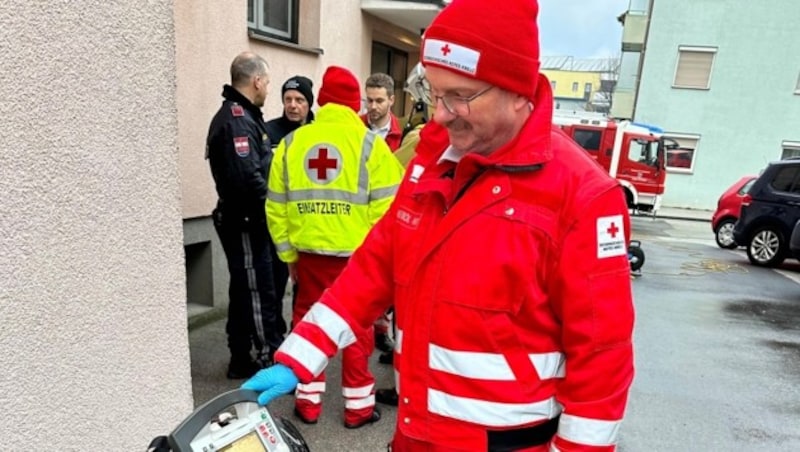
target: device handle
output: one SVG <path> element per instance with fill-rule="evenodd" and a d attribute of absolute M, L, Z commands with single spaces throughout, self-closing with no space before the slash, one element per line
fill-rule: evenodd
<path fill-rule="evenodd" d="M 245 402 L 251 402 L 258 405 L 258 392 L 252 390 L 234 389 L 218 396 L 199 407 L 186 419 L 169 435 L 168 440 L 170 446 L 174 452 L 191 452 L 190 443 L 199 432 L 208 424 L 208 420 L 218 413 L 235 404 Z"/>

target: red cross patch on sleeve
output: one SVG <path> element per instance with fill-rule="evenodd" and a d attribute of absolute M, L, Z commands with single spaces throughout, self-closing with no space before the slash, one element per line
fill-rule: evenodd
<path fill-rule="evenodd" d="M 627 251 L 625 244 L 625 236 L 623 219 L 622 215 L 615 215 L 613 216 L 601 217 L 597 219 L 597 255 L 598 259 L 626 255 Z"/>
<path fill-rule="evenodd" d="M 244 116 L 244 110 L 242 106 L 238 105 L 232 105 L 231 108 L 231 112 L 234 117 L 240 117 Z"/>
<path fill-rule="evenodd" d="M 248 137 L 233 137 L 234 144 L 234 148 L 237 154 L 241 157 L 247 157 L 250 153 Z"/>

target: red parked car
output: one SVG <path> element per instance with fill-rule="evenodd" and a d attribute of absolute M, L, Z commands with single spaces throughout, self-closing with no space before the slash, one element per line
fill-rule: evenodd
<path fill-rule="evenodd" d="M 732 249 L 738 247 L 733 237 L 733 231 L 734 225 L 739 218 L 742 201 L 747 192 L 758 176 L 749 175 L 741 178 L 726 190 L 719 199 L 717 208 L 712 217 L 711 223 L 712 229 L 715 233 L 716 243 L 722 248 Z"/>

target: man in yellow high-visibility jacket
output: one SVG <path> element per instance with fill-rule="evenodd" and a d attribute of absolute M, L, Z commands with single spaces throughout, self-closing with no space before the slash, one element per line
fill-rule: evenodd
<path fill-rule="evenodd" d="M 293 313 L 293 325 L 297 324 L 337 277 L 346 264 L 349 257 L 362 242 L 371 228 L 388 209 L 405 171 L 382 138 L 368 130 L 357 114 L 361 107 L 360 85 L 354 75 L 342 67 L 330 66 L 324 75 L 318 98 L 319 109 L 314 123 L 303 126 L 286 136 L 278 145 L 270 169 L 266 207 L 268 227 L 280 259 L 289 264 L 290 277 L 298 283 L 298 291 Z M 343 350 L 342 389 L 345 400 L 345 427 L 355 428 L 380 420 L 380 413 L 375 409 L 374 378 L 368 369 L 368 359 L 374 347 L 371 330 L 368 335 Z M 325 390 L 324 373 L 314 382 L 298 385 L 296 392 L 295 413 L 305 423 L 315 423 L 321 412 L 321 393 Z"/>

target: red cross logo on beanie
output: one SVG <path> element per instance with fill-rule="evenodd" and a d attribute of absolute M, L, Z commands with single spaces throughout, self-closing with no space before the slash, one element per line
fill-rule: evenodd
<path fill-rule="evenodd" d="M 451 51 L 449 44 L 444 44 L 446 45 L 441 48 L 442 55 L 447 56 Z"/>
<path fill-rule="evenodd" d="M 334 146 L 328 145 L 320 145 L 312 148 L 306 155 L 306 171 L 310 179 L 317 183 L 326 184 L 333 181 L 341 173 L 341 156 L 338 150 Z"/>

